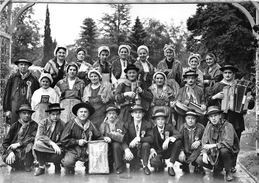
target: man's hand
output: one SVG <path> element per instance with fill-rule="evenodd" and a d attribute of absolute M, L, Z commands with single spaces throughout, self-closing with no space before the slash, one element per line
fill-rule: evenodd
<path fill-rule="evenodd" d="M 104 141 L 108 143 L 112 142 L 111 141 L 111 138 L 109 137 L 104 137 Z"/>
<path fill-rule="evenodd" d="M 5 116 L 11 118 L 11 111 L 7 111 L 6 113 L 5 111 Z"/>
<path fill-rule="evenodd" d="M 134 156 L 129 148 L 125 149 L 125 158 L 127 161 L 131 161 L 134 157 Z"/>
<path fill-rule="evenodd" d="M 170 107 L 173 108 L 175 106 L 176 102 L 177 101 L 170 101 Z"/>
<path fill-rule="evenodd" d="M 157 153 L 155 149 L 153 148 L 151 148 L 150 151 L 150 156 L 149 157 L 150 159 L 158 155 L 157 154 Z"/>
<path fill-rule="evenodd" d="M 143 89 L 140 87 L 138 87 L 136 91 L 136 93 L 143 93 Z"/>
<path fill-rule="evenodd" d="M 79 147 L 80 146 L 84 146 L 87 142 L 86 140 L 82 139 L 81 138 L 78 142 Z"/>
<path fill-rule="evenodd" d="M 208 159 L 209 161 L 207 153 L 203 153 L 202 161 L 206 164 L 210 164 L 208 162 Z"/>
<path fill-rule="evenodd" d="M 136 147 L 139 143 L 140 141 L 140 137 L 136 137 L 130 142 L 129 147 L 132 148 Z"/>
<path fill-rule="evenodd" d="M 206 105 L 202 104 L 201 105 L 201 109 L 202 111 L 206 111 Z"/>
<path fill-rule="evenodd" d="M 134 98 L 136 94 L 135 92 L 130 91 L 128 92 L 123 93 L 124 97 L 125 97 L 128 96 L 126 97 Z"/>
<path fill-rule="evenodd" d="M 53 148 L 56 154 L 60 155 L 61 153 L 61 149 L 60 148 L 56 143 L 52 142 L 50 144 Z"/>
<path fill-rule="evenodd" d="M 169 139 L 171 142 L 175 142 L 176 140 L 176 138 L 172 136 L 173 137 L 169 137 Z"/>
<path fill-rule="evenodd" d="M 170 143 L 170 138 L 167 138 L 164 142 L 162 146 L 163 150 L 164 150 L 168 149 L 169 141 Z"/>
<path fill-rule="evenodd" d="M 224 97 L 224 93 L 222 92 L 220 92 L 216 94 L 211 98 L 214 99 L 223 99 Z"/>
<path fill-rule="evenodd" d="M 183 162 L 187 159 L 186 158 L 184 151 L 181 151 L 179 155 L 179 161 Z"/>
<path fill-rule="evenodd" d="M 203 148 L 207 150 L 217 147 L 216 144 L 205 144 Z"/>
<path fill-rule="evenodd" d="M 200 145 L 201 144 L 200 141 L 196 141 L 192 143 L 191 148 L 193 149 L 197 149 Z"/>
<path fill-rule="evenodd" d="M 14 150 L 18 148 L 19 146 L 20 148 L 20 143 L 13 143 L 15 144 L 11 144 L 8 148 L 7 150 L 11 149 Z"/>
<path fill-rule="evenodd" d="M 7 156 L 6 161 L 8 165 L 10 165 L 14 163 L 15 161 L 15 154 L 12 152 Z"/>

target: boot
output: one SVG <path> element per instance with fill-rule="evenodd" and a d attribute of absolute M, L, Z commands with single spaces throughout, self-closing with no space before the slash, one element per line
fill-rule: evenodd
<path fill-rule="evenodd" d="M 229 171 L 227 171 L 226 174 L 226 181 L 232 181 L 234 178 L 231 172 Z"/>

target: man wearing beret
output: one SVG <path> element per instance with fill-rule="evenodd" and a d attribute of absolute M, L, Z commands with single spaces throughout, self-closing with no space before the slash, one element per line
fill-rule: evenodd
<path fill-rule="evenodd" d="M 30 103 L 31 103 L 31 98 L 34 91 L 40 88 L 40 85 L 37 79 L 28 69 L 32 64 L 33 63 L 26 59 L 20 59 L 14 62 L 18 67 L 18 71 L 10 76 L 7 82 L 7 83 L 4 94 L 3 101 L 3 109 L 7 118 L 10 118 L 10 124 L 12 124 L 18 120 L 19 116 L 16 112 L 19 108 L 21 104 Z"/>
<path fill-rule="evenodd" d="M 18 169 L 23 169 L 29 173 L 32 169 L 33 160 L 32 149 L 36 134 L 38 125 L 36 122 L 31 120 L 31 116 L 34 111 L 31 108 L 29 104 L 24 104 L 20 106 L 19 110 L 16 111 L 19 116 L 18 120 L 12 124 L 6 136 L 3 141 L 2 145 L 4 150 L 2 156 L 4 162 L 8 165 L 17 170 Z"/>

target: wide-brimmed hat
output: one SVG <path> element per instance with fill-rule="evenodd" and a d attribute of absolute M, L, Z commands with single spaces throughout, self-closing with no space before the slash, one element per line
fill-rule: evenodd
<path fill-rule="evenodd" d="M 218 106 L 211 106 L 209 107 L 208 107 L 206 115 L 208 116 L 209 115 L 217 113 L 223 113 L 223 111 L 221 109 L 220 110 Z"/>
<path fill-rule="evenodd" d="M 68 69 L 72 66 L 74 66 L 76 69 L 78 73 L 78 71 L 79 67 L 78 67 L 77 63 L 73 62 L 71 62 L 67 65 L 66 70 L 68 73 Z"/>
<path fill-rule="evenodd" d="M 135 104 L 137 105 L 132 106 L 130 110 L 130 112 L 132 112 L 136 110 L 142 110 L 145 114 L 147 112 L 146 109 L 144 109 L 141 105 Z"/>
<path fill-rule="evenodd" d="M 116 106 L 113 104 L 109 104 L 106 108 L 106 112 L 105 110 L 106 113 L 110 111 L 116 111 L 117 115 L 118 114 L 120 113 L 120 109 Z"/>
<path fill-rule="evenodd" d="M 222 71 L 223 73 L 223 71 L 228 69 L 234 72 L 235 73 L 239 71 L 240 70 L 232 65 L 228 64 L 229 65 L 225 65 L 219 69 Z"/>
<path fill-rule="evenodd" d="M 48 73 L 42 73 L 39 79 L 39 81 L 40 83 L 43 78 L 48 78 L 50 82 L 51 85 L 53 82 L 52 76 Z"/>
<path fill-rule="evenodd" d="M 102 78 L 102 74 L 96 69 L 91 69 L 88 73 L 88 78 L 90 78 L 90 76 L 92 73 L 96 73 L 99 77 L 101 80 Z"/>
<path fill-rule="evenodd" d="M 54 104 L 49 104 L 48 109 L 44 111 L 46 112 L 59 111 L 65 110 L 63 109 L 65 108 L 60 108 L 60 104 L 58 103 L 52 103 Z"/>
<path fill-rule="evenodd" d="M 194 109 L 188 109 L 188 111 L 186 112 L 185 116 L 190 115 L 198 117 L 199 116 Z"/>
<path fill-rule="evenodd" d="M 73 106 L 72 111 L 74 115 L 78 115 L 77 114 L 78 109 L 83 108 L 87 108 L 89 111 L 89 116 L 91 116 L 95 111 L 94 107 L 89 103 L 87 101 L 86 103 L 82 102 L 83 103 L 79 103 Z"/>
<path fill-rule="evenodd" d="M 194 76 L 196 79 L 198 76 L 198 74 L 194 71 L 189 70 L 188 72 L 187 70 L 183 76 L 185 78 L 187 78 L 189 76 Z"/>
<path fill-rule="evenodd" d="M 165 111 L 162 109 L 158 109 L 158 111 L 157 109 L 152 117 L 152 119 L 154 119 L 158 117 L 165 117 L 165 118 L 169 116 L 167 115 L 166 115 Z"/>
<path fill-rule="evenodd" d="M 132 64 L 128 64 L 130 65 L 127 65 L 126 69 L 124 69 L 125 74 L 126 73 L 130 70 L 135 70 L 137 73 L 139 70 L 138 66 L 137 68 L 136 65 Z"/>
<path fill-rule="evenodd" d="M 28 111 L 32 113 L 36 112 L 30 108 L 32 107 L 28 104 L 22 104 L 18 110 L 15 112 L 18 114 L 23 111 Z"/>
<path fill-rule="evenodd" d="M 26 59 L 22 58 L 20 59 L 19 59 L 13 63 L 16 65 L 18 65 L 20 63 L 27 63 L 30 67 L 32 64 L 32 62 Z"/>
<path fill-rule="evenodd" d="M 57 46 L 54 51 L 54 55 L 56 58 L 57 53 L 60 49 L 64 49 L 65 50 L 65 54 L 66 58 L 68 55 L 68 51 L 66 47 L 64 46 Z"/>
<path fill-rule="evenodd" d="M 98 49 L 98 57 L 100 57 L 101 52 L 104 51 L 108 51 L 108 57 L 110 54 L 110 50 L 108 46 L 100 46 Z"/>
<path fill-rule="evenodd" d="M 167 80 L 167 77 L 165 73 L 161 71 L 157 71 L 153 76 L 153 80 L 155 80 L 156 75 L 160 74 L 165 78 L 163 79 Z"/>

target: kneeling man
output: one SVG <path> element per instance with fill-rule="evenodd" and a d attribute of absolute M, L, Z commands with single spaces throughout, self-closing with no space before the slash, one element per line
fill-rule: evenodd
<path fill-rule="evenodd" d="M 211 169 L 214 168 L 214 173 L 218 173 L 217 170 L 221 170 L 224 168 L 226 172 L 226 180 L 231 181 L 234 179 L 230 170 L 231 170 L 232 161 L 234 160 L 234 153 L 237 153 L 239 150 L 239 141 L 233 125 L 227 121 L 222 117 L 222 111 L 216 106 L 212 106 L 208 108 L 207 114 L 209 121 L 205 129 L 202 139 L 202 150 L 201 155 L 198 159 L 198 163 L 203 166 Z"/>
<path fill-rule="evenodd" d="M 37 134 L 35 140 L 34 148 L 39 164 L 39 168 L 35 170 L 34 176 L 38 176 L 45 173 L 45 163 L 48 162 L 54 162 L 55 168 L 55 173 L 60 173 L 61 167 L 62 166 L 60 166 L 63 155 L 60 145 L 61 145 L 60 140 L 61 134 L 63 131 L 65 123 L 60 119 L 60 115 L 62 110 L 64 110 L 64 108 L 60 108 L 60 104 L 59 103 L 49 104 L 47 111 L 44 111 L 48 113 L 48 118 L 41 120 L 39 123 Z"/>
<path fill-rule="evenodd" d="M 19 109 L 19 110 L 16 111 L 19 116 L 19 120 L 12 124 L 8 132 L 6 137 L 4 138 L 3 143 L 2 145 L 4 150 L 3 153 L 2 157 L 4 162 L 12 167 L 12 168 L 17 169 L 25 169 L 25 171 L 30 172 L 32 169 L 33 160 L 32 149 L 36 134 L 38 125 L 36 122 L 31 120 L 31 116 L 34 111 L 31 108 L 29 104 L 22 104 Z"/>
<path fill-rule="evenodd" d="M 152 117 L 154 120 L 156 125 L 153 127 L 154 141 L 153 146 L 151 150 L 151 157 L 150 162 L 151 166 L 152 166 L 159 170 L 164 170 L 165 164 L 165 159 L 170 159 L 168 166 L 168 174 L 171 176 L 175 176 L 175 172 L 173 167 L 175 162 L 178 158 L 180 152 L 181 142 L 181 134 L 176 130 L 172 124 L 165 124 L 166 118 L 167 117 L 164 110 L 162 109 L 158 109 Z"/>

